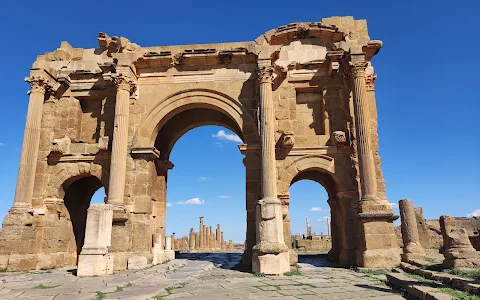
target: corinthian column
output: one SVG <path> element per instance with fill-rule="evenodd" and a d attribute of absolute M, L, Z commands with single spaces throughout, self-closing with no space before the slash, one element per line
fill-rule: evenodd
<path fill-rule="evenodd" d="M 353 99 L 356 131 L 357 149 L 359 164 L 360 179 L 362 196 L 361 197 L 361 201 L 373 201 L 378 202 L 380 201 L 377 195 L 377 185 L 371 141 L 370 130 L 370 123 L 366 90 L 365 71 L 368 63 L 363 60 L 350 62 L 350 67 L 352 75 L 353 91 Z"/>
<path fill-rule="evenodd" d="M 131 78 L 122 74 L 120 74 L 113 78 L 117 88 L 115 109 L 114 126 L 111 160 L 108 198 L 107 203 L 115 205 L 113 206 L 119 208 L 124 208 L 124 190 L 126 174 L 126 164 L 128 152 L 128 137 L 129 115 L 129 103 L 130 95 L 133 91 L 135 87 Z"/>
<path fill-rule="evenodd" d="M 32 201 L 39 144 L 44 98 L 45 100 L 45 91 L 51 88 L 48 80 L 41 76 L 33 76 L 25 78 L 25 81 L 30 83 L 31 88 L 23 142 L 15 195 L 12 211 L 21 211 L 30 209 L 32 205 Z"/>
<path fill-rule="evenodd" d="M 260 82 L 260 122 L 261 142 L 262 192 L 263 198 L 259 200 L 256 209 L 257 244 L 253 248 L 252 271 L 268 274 L 283 274 L 289 270 L 289 258 L 288 249 L 284 242 L 283 231 L 283 221 L 280 201 L 277 197 L 277 183 L 275 149 L 275 122 L 272 93 L 272 89 L 274 70 L 270 65 L 266 67 L 261 67 L 258 74 Z"/>
<path fill-rule="evenodd" d="M 276 199 L 277 195 L 276 169 L 275 146 L 275 119 L 273 107 L 272 90 L 272 83 L 274 72 L 273 67 L 265 67 L 259 70 L 260 90 L 260 113 L 261 149 L 262 179 L 262 191 L 263 199 Z"/>

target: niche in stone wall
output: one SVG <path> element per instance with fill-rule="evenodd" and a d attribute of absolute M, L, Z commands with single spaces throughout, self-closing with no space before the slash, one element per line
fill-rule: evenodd
<path fill-rule="evenodd" d="M 318 140 L 310 138 L 312 137 L 326 134 L 325 117 L 322 90 L 296 90 L 296 118 L 298 125 L 295 135 L 299 137 L 304 137 L 307 139 L 301 143 L 305 146 L 313 146 L 318 144 Z"/>
<path fill-rule="evenodd" d="M 79 141 L 91 144 L 97 143 L 100 137 L 107 136 L 111 136 L 113 130 L 114 108 L 115 103 L 113 97 L 90 97 L 78 99 L 81 107 L 81 125 L 79 135 Z"/>
<path fill-rule="evenodd" d="M 103 99 L 87 98 L 83 98 L 85 99 L 80 99 L 80 103 L 82 111 L 81 122 L 80 141 L 91 144 L 96 143 L 104 130 L 104 123 L 102 119 L 103 103 Z"/>

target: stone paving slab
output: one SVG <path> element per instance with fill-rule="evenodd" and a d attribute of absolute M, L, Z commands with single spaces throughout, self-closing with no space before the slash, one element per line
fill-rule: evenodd
<path fill-rule="evenodd" d="M 68 269 L 64 269 L 40 272 L 16 273 L 12 274 L 4 273 L 0 274 L 0 299 L 70 300 L 123 299 L 139 300 L 154 299 L 204 299 L 208 300 L 259 299 L 305 299 L 359 299 L 392 300 L 405 299 L 382 283 L 384 276 L 375 276 L 364 273 L 357 273 L 348 269 L 334 268 L 321 256 L 299 257 L 301 276 L 259 276 L 234 270 L 234 266 L 241 262 L 241 254 L 237 253 L 221 254 L 197 253 L 193 254 L 181 253 L 176 260 L 143 270 L 125 271 L 106 277 L 80 278 L 73 275 Z"/>

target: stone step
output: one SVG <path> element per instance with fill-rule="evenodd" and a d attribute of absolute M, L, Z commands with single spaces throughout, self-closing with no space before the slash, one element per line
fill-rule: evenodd
<path fill-rule="evenodd" d="M 451 286 L 456 289 L 463 291 L 468 292 L 475 295 L 480 295 L 480 281 L 478 280 L 460 277 L 446 273 L 438 272 L 427 270 L 422 269 L 418 267 L 408 263 L 401 263 L 400 267 L 404 271 L 408 273 L 417 275 L 433 280 L 440 281 L 447 285 Z"/>
<path fill-rule="evenodd" d="M 387 279 L 390 284 L 406 292 L 409 296 L 414 297 L 421 300 L 447 300 L 454 299 L 449 295 L 440 293 L 439 289 L 418 281 L 407 276 L 401 272 L 395 273 L 387 273 Z"/>

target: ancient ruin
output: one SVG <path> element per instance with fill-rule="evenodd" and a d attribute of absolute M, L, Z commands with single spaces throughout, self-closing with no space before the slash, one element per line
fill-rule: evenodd
<path fill-rule="evenodd" d="M 288 246 L 297 251 L 323 251 L 332 249 L 331 228 L 330 220 L 328 217 L 327 222 L 328 234 L 326 235 L 322 232 L 318 235 L 312 231 L 308 218 L 306 218 L 306 234 L 297 234 L 291 236 L 291 245 Z"/>
<path fill-rule="evenodd" d="M 420 241 L 420 238 L 418 230 L 417 218 L 413 204 L 411 200 L 404 199 L 399 201 L 399 205 L 401 220 L 401 229 L 403 241 L 403 251 L 402 260 L 406 262 L 417 259 L 421 259 L 425 257 L 425 252 Z"/>
<path fill-rule="evenodd" d="M 445 258 L 443 264 L 445 268 L 465 268 L 480 267 L 480 253 L 473 248 L 466 230 L 463 228 L 456 228 L 454 224 L 455 220 L 452 216 L 440 216 L 440 222 L 441 230 L 444 242 L 443 248 L 441 250 L 443 253 Z"/>
<path fill-rule="evenodd" d="M 238 147 L 244 155 L 246 195 L 245 204 L 247 226 L 243 264 L 250 265 L 253 272 L 282 275 L 296 259 L 290 253 L 289 186 L 300 179 L 312 179 L 327 189 L 331 211 L 331 231 L 332 247 L 329 258 L 342 264 L 369 267 L 391 267 L 401 262 L 394 232 L 392 207 L 386 198 L 378 147 L 375 83 L 376 77 L 371 60 L 380 50 L 383 42 L 369 38 L 366 20 L 355 20 L 351 17 L 330 17 L 318 22 L 288 24 L 268 31 L 251 42 L 174 46 L 141 47 L 125 38 L 99 33 L 97 49 L 75 48 L 65 41 L 54 51 L 38 56 L 26 80 L 31 86 L 29 103 L 14 203 L 4 221 L 0 237 L 0 267 L 9 271 L 30 270 L 75 265 L 79 254 L 82 258 L 90 244 L 90 198 L 103 185 L 107 195 L 105 203 L 112 206 L 112 225 L 110 238 L 95 240 L 103 250 L 93 254 L 98 259 L 103 255 L 101 270 L 125 270 L 130 263 L 134 269 L 159 262 L 167 251 L 171 251 L 172 237 L 165 236 L 167 174 L 175 167 L 169 159 L 174 143 L 189 129 L 208 124 L 221 125 L 235 132 L 245 142 Z M 205 227 L 194 238 L 199 247 L 213 246 Z M 102 222 L 95 222 L 99 228 L 106 225 Z"/>
<path fill-rule="evenodd" d="M 217 224 L 216 231 L 212 233 L 212 227 L 207 227 L 204 223 L 204 216 L 200 217 L 199 229 L 197 233 L 193 228 L 190 229 L 189 236 L 183 236 L 182 238 L 176 239 L 172 238 L 173 244 L 173 250 L 184 251 L 206 251 L 210 252 L 213 251 L 217 252 L 226 251 L 230 251 L 234 250 L 232 239 L 226 242 L 224 238 L 224 233 L 221 229 L 220 224 Z"/>

